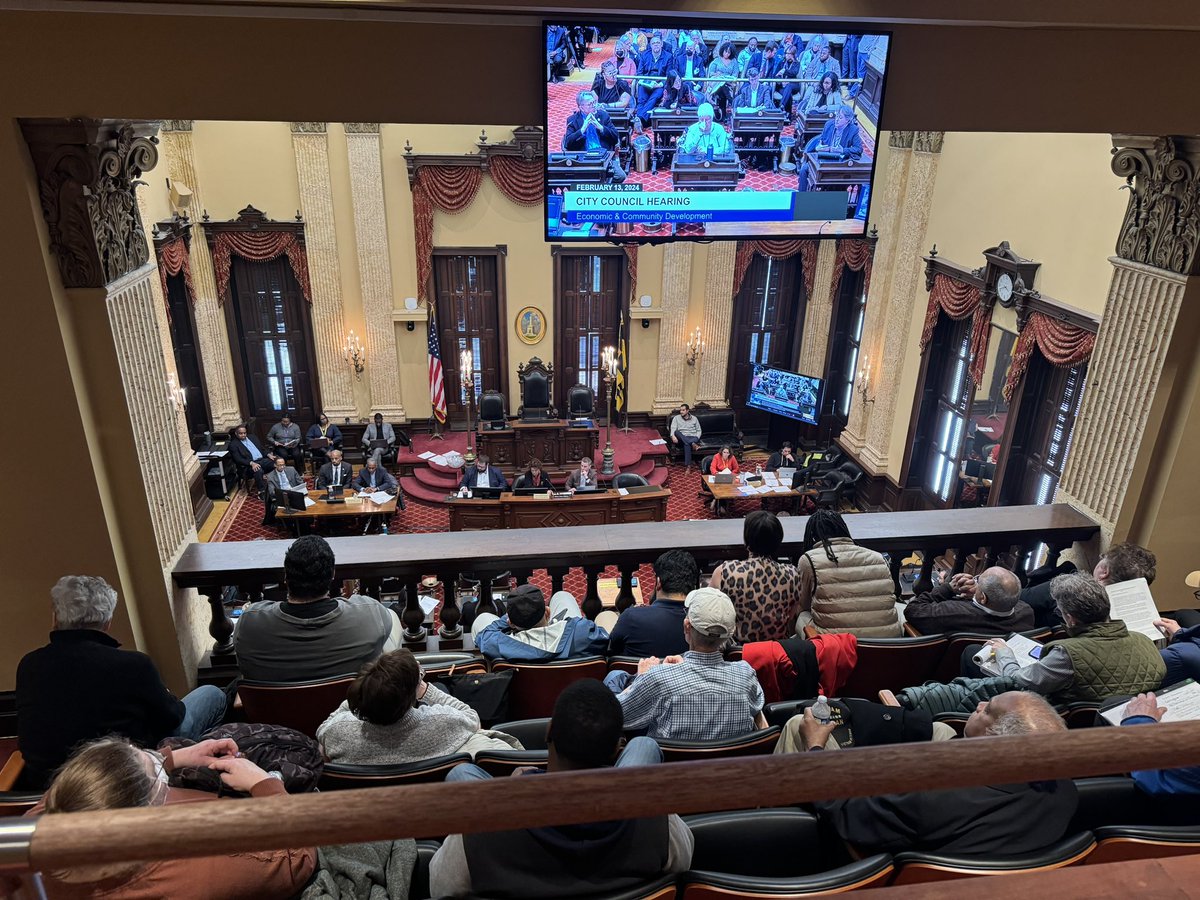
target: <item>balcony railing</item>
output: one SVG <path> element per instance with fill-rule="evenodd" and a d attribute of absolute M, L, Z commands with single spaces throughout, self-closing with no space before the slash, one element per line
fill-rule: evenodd
<path fill-rule="evenodd" d="M 358 579 L 366 592 L 377 596 L 385 579 L 394 579 L 405 588 L 406 606 L 402 616 L 407 645 L 414 649 L 462 646 L 454 587 L 460 574 L 467 573 L 480 582 L 480 610 L 491 607 L 491 577 L 508 571 L 523 583 L 537 570 L 546 570 L 556 591 L 572 568 L 584 571 L 587 587 L 582 610 L 592 618 L 602 609 L 596 583 L 606 567 L 614 565 L 623 576 L 618 608 L 623 609 L 634 600 L 629 586 L 636 569 L 669 549 L 686 548 L 704 565 L 745 556 L 740 520 L 707 520 L 499 531 L 330 538 L 340 579 Z M 898 589 L 902 561 L 919 550 L 923 561 L 915 589 L 930 587 L 935 559 L 953 551 L 953 572 L 961 572 L 969 555 L 977 554 L 988 566 L 1007 553 L 1024 553 L 1046 544 L 1051 564 L 1074 542 L 1090 540 L 1099 530 L 1099 524 L 1069 505 L 1056 505 L 936 511 L 856 514 L 845 519 L 856 542 L 888 554 Z M 187 548 L 172 573 L 178 587 L 195 587 L 211 604 L 212 661 L 232 660 L 233 625 L 222 601 L 228 587 L 237 587 L 246 598 L 260 597 L 265 585 L 282 583 L 284 557 L 289 540 L 194 544 Z M 423 626 L 425 615 L 419 604 L 418 586 L 424 577 L 433 575 L 446 587 L 439 634 L 431 637 Z M 784 517 L 784 555 L 794 559 L 802 553 L 806 517 Z"/>

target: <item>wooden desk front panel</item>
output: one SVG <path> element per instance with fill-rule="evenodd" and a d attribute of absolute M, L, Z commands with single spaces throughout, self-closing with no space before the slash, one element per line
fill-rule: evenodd
<path fill-rule="evenodd" d="M 666 505 L 671 491 L 664 489 L 657 492 L 622 496 L 613 490 L 577 494 L 572 498 L 548 499 L 504 493 L 499 500 L 457 499 L 448 501 L 451 531 L 529 528 L 547 528 L 615 524 L 631 522 L 663 522 L 666 518 Z"/>
<path fill-rule="evenodd" d="M 526 471 L 531 458 L 541 459 L 544 468 L 554 474 L 556 470 L 574 469 L 580 456 L 593 456 L 598 446 L 599 429 L 595 427 L 586 428 L 570 427 L 562 420 L 546 422 L 516 422 L 509 428 L 499 431 L 481 431 L 477 436 L 478 451 L 489 456 L 493 464 L 509 474 Z"/>

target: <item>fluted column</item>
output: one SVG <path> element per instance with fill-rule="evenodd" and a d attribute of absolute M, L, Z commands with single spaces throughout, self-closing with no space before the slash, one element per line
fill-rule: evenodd
<path fill-rule="evenodd" d="M 926 243 L 926 233 L 943 137 L 942 132 L 915 132 L 895 234 L 881 234 L 882 256 L 890 272 L 886 282 L 886 293 L 876 303 L 875 280 L 879 268 L 873 265 L 872 282 L 867 305 L 868 318 L 874 313 L 874 328 L 865 342 L 866 358 L 872 360 L 874 404 L 863 404 L 857 394 L 852 407 L 868 406 L 865 438 L 858 458 L 871 473 L 882 473 L 889 467 L 888 457 L 897 405 L 903 399 L 898 396 L 899 375 L 905 354 L 911 350 L 908 345 L 914 311 L 924 306 L 917 301 L 923 290 L 923 265 L 921 256 Z"/>
<path fill-rule="evenodd" d="M 215 277 L 211 258 L 201 225 L 198 221 L 193 224 L 190 261 L 193 282 L 197 336 L 205 377 L 205 383 L 214 430 L 232 429 L 242 420 L 234 380 L 230 343 L 223 311 L 218 301 Z M 202 190 L 195 163 L 191 120 L 165 120 L 162 125 L 160 140 L 167 174 L 173 181 L 185 184 L 192 192 L 191 218 L 199 220 L 199 211 L 203 209 Z"/>
<path fill-rule="evenodd" d="M 174 351 L 167 314 L 166 302 L 163 293 L 161 276 L 157 269 L 156 255 L 150 237 L 147 232 L 148 255 L 150 263 L 155 267 L 150 283 L 153 305 L 154 319 L 157 329 L 167 376 L 176 384 L 180 384 L 175 362 Z M 190 479 L 201 466 L 191 447 L 184 407 L 180 404 L 174 404 L 174 433 L 178 443 L 177 449 L 186 476 Z M 137 192 L 138 207 L 143 222 L 147 221 L 147 204 L 144 190 Z"/>
<path fill-rule="evenodd" d="M 406 420 L 400 385 L 393 313 L 392 279 L 383 187 L 380 145 L 380 126 L 376 123 L 345 123 L 358 267 L 366 329 L 367 369 L 371 391 L 372 411 L 381 413 L 388 421 Z"/>
<path fill-rule="evenodd" d="M 696 401 L 718 408 L 728 406 L 727 383 L 729 346 L 732 328 L 734 296 L 733 285 L 737 241 L 718 241 L 709 246 L 707 257 L 703 334 L 707 344 L 705 354 L 699 361 L 700 371 Z"/>
<path fill-rule="evenodd" d="M 683 402 L 683 388 L 690 281 L 693 250 L 689 243 L 681 242 L 667 246 L 663 256 L 662 314 L 659 337 L 659 367 L 652 413 L 661 415 L 669 412 Z"/>
<path fill-rule="evenodd" d="M 312 299 L 311 311 L 323 410 L 333 419 L 357 415 L 349 366 L 342 357 L 346 334 L 343 321 L 342 291 L 333 206 L 326 122 L 292 122 L 291 127 L 302 213 L 305 221 L 305 242 L 309 265 Z"/>
<path fill-rule="evenodd" d="M 824 378 L 831 319 L 834 299 L 831 295 L 837 248 L 836 241 L 826 240 L 820 242 L 814 275 L 812 295 L 807 298 L 806 304 L 798 370 L 802 374 Z"/>
<path fill-rule="evenodd" d="M 866 307 L 860 357 L 863 362 L 870 358 L 876 371 L 882 371 L 880 354 L 872 351 L 879 347 L 881 330 L 886 324 L 888 300 L 895 257 L 895 251 L 903 210 L 904 195 L 912 156 L 913 131 L 891 131 L 888 136 L 890 152 L 887 171 L 879 185 L 882 191 L 877 195 L 874 211 L 874 223 L 879 233 Z M 874 405 L 863 403 L 860 395 L 856 394 L 852 398 L 847 425 L 839 437 L 839 442 L 852 453 L 859 457 L 865 444 L 867 427 Z"/>
<path fill-rule="evenodd" d="M 1074 504 L 1100 521 L 1106 540 L 1111 538 L 1119 517 L 1142 442 L 1175 325 L 1189 281 L 1186 276 L 1112 256 L 1114 273 L 1087 375 L 1085 391 L 1056 500 Z"/>

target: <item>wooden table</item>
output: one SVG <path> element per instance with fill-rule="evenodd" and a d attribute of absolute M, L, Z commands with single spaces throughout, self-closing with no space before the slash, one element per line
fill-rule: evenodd
<path fill-rule="evenodd" d="M 476 434 L 477 452 L 488 455 L 492 463 L 508 476 L 525 471 L 533 457 L 541 460 L 544 470 L 552 479 L 576 468 L 581 457 L 592 457 L 599 445 L 599 430 L 598 426 L 572 427 L 564 420 L 544 421 L 514 421 L 504 430 L 483 430 Z"/>
<path fill-rule="evenodd" d="M 301 523 L 317 521 L 324 518 L 338 518 L 372 516 L 390 517 L 397 509 L 397 499 L 393 496 L 387 503 L 377 504 L 364 496 L 359 503 L 359 499 L 354 493 L 346 493 L 346 503 L 329 503 L 320 499 L 327 493 L 323 490 L 312 490 L 307 492 L 309 498 L 315 501 L 315 505 L 309 507 L 302 511 L 288 511 L 282 506 L 277 507 L 277 519 L 281 522 L 291 522 L 295 524 L 297 534 L 300 535 Z"/>
<path fill-rule="evenodd" d="M 590 154 L 565 152 L 551 154 L 547 166 L 548 188 L 569 188 L 576 183 L 597 184 L 607 183 L 611 178 L 609 167 L 614 151 Z"/>
<path fill-rule="evenodd" d="M 702 486 L 713 498 L 723 504 L 733 500 L 748 500 L 772 498 L 785 500 L 795 506 L 803 496 L 815 496 L 819 492 L 813 488 L 792 488 L 788 493 L 768 493 L 742 494 L 739 489 L 741 485 L 736 476 L 732 483 L 714 483 L 709 480 L 712 476 L 704 475 L 701 480 Z"/>
<path fill-rule="evenodd" d="M 803 153 L 804 161 L 808 164 L 812 179 L 811 190 L 846 190 L 847 196 L 848 218 L 852 217 L 861 187 L 870 181 L 872 162 L 865 158 L 857 160 L 840 160 L 818 159 L 818 151 Z"/>
<path fill-rule="evenodd" d="M 730 157 L 714 159 L 710 164 L 703 155 L 688 155 L 681 153 L 676 153 L 671 166 L 673 189 L 733 190 L 737 188 L 741 173 L 739 160 L 736 154 Z"/>
<path fill-rule="evenodd" d="M 499 499 L 447 499 L 451 531 L 564 527 L 665 521 L 667 500 L 671 492 L 666 489 L 651 492 L 622 495 L 614 489 L 577 493 L 569 498 L 556 498 L 546 495 L 518 495 L 508 492 L 502 493 Z"/>

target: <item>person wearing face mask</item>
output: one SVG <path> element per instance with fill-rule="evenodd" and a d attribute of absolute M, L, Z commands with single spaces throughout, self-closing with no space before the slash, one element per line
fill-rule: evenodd
<path fill-rule="evenodd" d="M 628 36 L 619 39 L 614 50 L 614 58 L 617 68 L 617 73 L 622 76 L 631 76 L 638 74 L 636 55 Z"/>
<path fill-rule="evenodd" d="M 998 566 L 989 568 L 975 577 L 964 574 L 955 575 L 930 590 L 910 599 L 903 609 L 906 622 L 922 634 L 935 634 L 961 631 L 1001 635 L 1032 629 L 1034 625 L 1034 613 L 1031 607 L 1020 600 L 1021 584 L 1015 573 Z"/>

